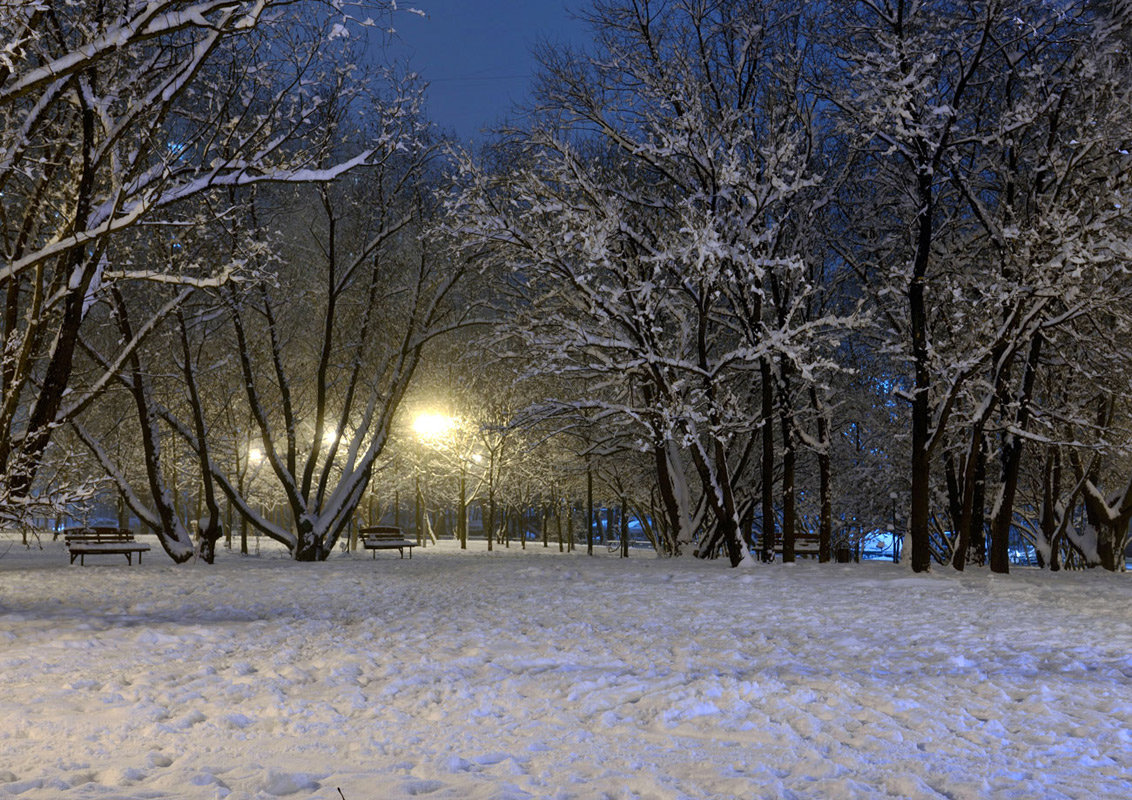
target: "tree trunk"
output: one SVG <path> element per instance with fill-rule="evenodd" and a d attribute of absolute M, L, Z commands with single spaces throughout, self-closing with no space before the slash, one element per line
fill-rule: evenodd
<path fill-rule="evenodd" d="M 58 269 L 66 278 L 66 292 L 61 319 L 50 348 L 50 356 L 39 383 L 37 395 L 28 416 L 25 435 L 18 454 L 18 460 L 9 479 L 9 492 L 12 498 L 24 498 L 30 493 L 44 453 L 49 443 L 63 399 L 69 386 L 74 364 L 74 355 L 86 309 L 88 292 L 97 272 L 97 266 L 105 247 L 105 240 L 98 240 L 90 249 L 77 247 L 61 254 Z M 80 148 L 81 166 L 74 202 L 74 213 L 70 234 L 83 230 L 90 215 L 96 175 L 93 159 L 95 140 L 96 113 L 76 84 L 75 100 L 80 112 L 82 139 Z M 9 460 L 9 444 L 5 441 L 2 448 L 4 455 L 1 466 L 6 470 L 12 465 Z"/>
<path fill-rule="evenodd" d="M 671 467 L 667 452 L 669 443 L 663 443 L 653 447 L 654 460 L 657 479 L 657 486 L 660 494 L 662 508 L 666 518 L 666 524 L 661 528 L 667 532 L 666 547 L 669 555 L 675 556 L 680 555 L 680 538 L 679 534 L 683 526 L 682 511 L 681 506 L 676 497 L 675 485 L 671 473 Z"/>
<path fill-rule="evenodd" d="M 415 479 L 415 526 L 417 542 L 417 546 L 424 546 L 424 518 L 423 497 L 420 485 L 420 480 L 417 476 Z"/>
<path fill-rule="evenodd" d="M 1060 541 L 1055 506 L 1056 497 L 1060 494 L 1061 475 L 1060 452 L 1051 446 L 1045 460 L 1042 485 L 1043 499 L 1040 528 L 1049 548 L 1048 564 L 1051 572 L 1060 571 Z"/>
<path fill-rule="evenodd" d="M 973 498 L 971 520 L 969 532 L 971 546 L 974 550 L 974 562 L 981 566 L 986 564 L 987 551 L 986 522 L 986 479 L 988 463 L 987 442 L 984 434 L 979 449 L 973 491 Z"/>
<path fill-rule="evenodd" d="M 295 561 L 304 562 L 324 561 L 328 554 L 324 550 L 321 538 L 315 534 L 310 520 L 300 513 L 297 523 L 298 534 L 293 555 Z"/>
<path fill-rule="evenodd" d="M 488 512 L 485 527 L 488 552 L 493 551 L 494 541 L 496 534 L 496 504 L 494 487 L 489 485 L 488 492 Z"/>
<path fill-rule="evenodd" d="M 795 543 L 796 521 L 795 484 L 795 467 L 796 451 L 790 415 L 785 409 L 785 399 L 781 417 L 783 444 L 783 460 L 782 483 L 783 511 L 782 540 L 783 563 L 792 563 L 796 562 Z"/>
<path fill-rule="evenodd" d="M 1009 572 L 1009 535 L 1020 472 L 1024 439 L 1017 433 L 1008 432 L 1004 436 L 1002 447 L 1002 485 L 992 521 L 990 556 L 991 572 L 1004 573 Z M 1043 342 L 1041 333 L 1035 335 L 1028 353 L 1016 421 L 1018 430 L 1023 431 L 1027 429 L 1030 416 L 1030 401 Z"/>
<path fill-rule="evenodd" d="M 773 389 L 770 358 L 763 358 L 760 363 L 762 387 L 761 431 L 763 447 L 762 452 L 761 473 L 762 489 L 761 502 L 762 542 L 762 560 L 769 563 L 774 560 L 775 535 L 774 488 L 773 398 Z"/>
<path fill-rule="evenodd" d="M 460 543 L 460 547 L 463 551 L 467 549 L 467 508 L 466 485 L 466 469 L 462 463 L 459 481 L 459 503 L 458 534 Z"/>
<path fill-rule="evenodd" d="M 819 447 L 817 454 L 819 473 L 819 499 L 820 503 L 819 522 L 819 563 L 831 562 L 832 538 L 832 482 L 830 450 L 831 446 L 829 419 L 819 400 L 816 388 L 811 387 L 810 391 L 812 405 L 817 415 Z"/>
<path fill-rule="evenodd" d="M 563 529 L 561 507 L 561 501 L 556 499 L 554 506 L 554 512 L 557 540 L 558 548 L 560 553 L 565 552 L 564 544 Z"/>
<path fill-rule="evenodd" d="M 623 495 L 620 499 L 619 531 L 620 537 L 620 558 L 628 558 L 629 554 L 629 521 L 628 508 L 626 499 Z"/>
<path fill-rule="evenodd" d="M 921 167 L 918 182 L 917 198 L 920 204 L 917 220 L 917 240 L 911 280 L 907 291 L 914 377 L 914 394 L 912 399 L 911 440 L 911 506 L 909 518 L 909 530 L 911 542 L 911 566 L 915 573 L 930 571 L 931 561 L 929 521 L 931 484 L 931 446 L 930 369 L 928 343 L 928 321 L 925 297 L 926 274 L 930 256 L 933 233 L 933 209 L 932 174 Z"/>
<path fill-rule="evenodd" d="M 593 480 L 592 466 L 587 462 L 587 524 L 586 535 L 587 555 L 593 556 L 593 549 L 594 539 L 593 535 L 594 515 Z"/>
<path fill-rule="evenodd" d="M 981 494 L 978 490 L 980 464 L 985 473 L 984 437 L 980 423 L 972 433 L 968 451 L 963 462 L 962 482 L 953 487 L 954 478 L 950 460 L 948 467 L 949 494 L 958 494 L 959 510 L 956 526 L 956 542 L 953 552 L 952 565 L 956 570 L 963 571 L 967 562 L 976 519 L 975 506 L 977 501 L 981 500 Z M 982 525 L 982 513 L 977 516 Z"/>
<path fill-rule="evenodd" d="M 211 471 L 208 440 L 208 432 L 192 359 L 192 353 L 188 337 L 188 329 L 182 312 L 178 310 L 176 314 L 182 348 L 182 369 L 189 392 L 189 398 L 197 444 L 196 454 L 202 482 L 202 492 L 198 494 L 197 534 L 200 540 L 200 558 L 210 565 L 215 561 L 216 543 L 223 534 L 223 527 L 220 523 L 221 514 L 216 498 Z M 207 521 L 202 520 L 199 508 L 202 493 L 207 510 Z"/>
<path fill-rule="evenodd" d="M 191 537 L 179 524 L 175 509 L 175 502 L 170 495 L 162 470 L 161 447 L 161 436 L 156 415 L 151 400 L 151 393 L 148 383 L 148 377 L 141 368 L 140 359 L 135 352 L 129 359 L 129 368 L 131 376 L 130 391 L 135 403 L 142 437 L 142 451 L 150 493 L 155 507 L 158 525 L 155 529 L 159 542 L 175 563 L 183 563 L 191 559 L 194 553 Z M 133 333 L 127 308 L 120 292 L 116 289 L 111 289 L 111 297 L 115 308 L 117 323 L 125 341 L 131 341 Z"/>

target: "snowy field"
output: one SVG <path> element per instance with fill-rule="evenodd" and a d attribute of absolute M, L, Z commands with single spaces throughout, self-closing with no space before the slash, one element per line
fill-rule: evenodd
<path fill-rule="evenodd" d="M 172 566 L 156 551 L 132 568 L 118 555 L 71 568 L 60 542 L 31 553 L 0 539 L 0 796 L 0 798 L 320 798 L 324 800 L 579 798 L 1132 798 L 1132 577 L 1105 573 L 913 576 L 892 564 L 764 566 L 737 572 L 720 563 L 558 554 L 557 549 L 465 554 L 446 544 L 400 561 L 395 553 L 335 557 L 325 564 L 299 565 L 274 555 L 245 558 L 223 552 L 217 565 Z"/>

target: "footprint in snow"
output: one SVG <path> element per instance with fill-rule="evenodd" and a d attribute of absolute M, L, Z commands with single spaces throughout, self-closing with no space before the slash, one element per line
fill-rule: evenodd
<path fill-rule="evenodd" d="M 407 794 L 413 796 L 432 794 L 446 787 L 443 782 L 434 780 L 416 780 L 404 784 L 403 791 Z"/>

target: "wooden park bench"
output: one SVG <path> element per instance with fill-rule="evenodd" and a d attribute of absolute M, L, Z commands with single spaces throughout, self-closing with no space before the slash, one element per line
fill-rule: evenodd
<path fill-rule="evenodd" d="M 404 559 L 404 549 L 409 549 L 410 560 L 412 556 L 412 549 L 417 543 L 407 539 L 399 527 L 391 526 L 370 526 L 358 528 L 358 535 L 364 549 L 372 550 L 375 559 L 377 550 L 397 549 Z"/>
<path fill-rule="evenodd" d="M 820 551 L 820 540 L 818 535 L 808 533 L 798 532 L 795 534 L 794 545 L 795 556 L 799 558 L 805 557 L 818 558 Z M 781 555 L 783 551 L 783 546 L 780 534 L 775 544 L 775 553 Z"/>
<path fill-rule="evenodd" d="M 121 554 L 126 556 L 128 563 L 132 565 L 132 555 L 137 552 L 140 566 L 142 553 L 151 550 L 148 544 L 137 542 L 131 531 L 112 527 L 85 527 L 69 529 L 64 532 L 65 543 L 69 553 L 71 565 L 77 557 L 81 566 L 85 566 L 85 555 L 106 554 Z"/>

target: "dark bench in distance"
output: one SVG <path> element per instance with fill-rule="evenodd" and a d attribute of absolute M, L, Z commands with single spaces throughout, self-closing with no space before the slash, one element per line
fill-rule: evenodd
<path fill-rule="evenodd" d="M 818 536 L 813 534 L 799 532 L 795 534 L 794 546 L 795 556 L 800 558 L 805 557 L 817 558 L 820 551 L 820 540 Z M 781 538 L 781 534 L 776 538 L 775 549 L 775 553 L 781 556 L 783 549 Z"/>
<path fill-rule="evenodd" d="M 404 559 L 404 550 L 408 548 L 410 559 L 412 558 L 412 549 L 417 543 L 407 539 L 400 528 L 393 526 L 370 526 L 359 528 L 358 535 L 363 548 L 372 551 L 375 559 L 377 550 L 396 549 Z"/>
<path fill-rule="evenodd" d="M 132 565 L 132 555 L 137 553 L 140 566 L 142 553 L 150 550 L 150 545 L 136 541 L 133 533 L 125 529 L 110 527 L 71 528 L 64 532 L 65 543 L 69 553 L 71 565 L 78 557 L 81 566 L 85 566 L 85 555 L 108 554 L 124 554 L 128 563 Z"/>

